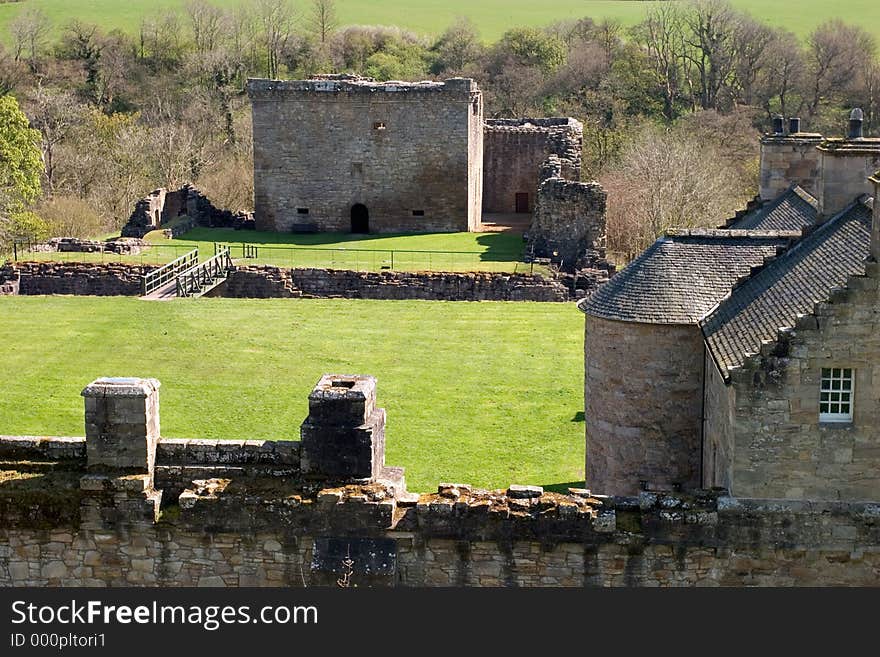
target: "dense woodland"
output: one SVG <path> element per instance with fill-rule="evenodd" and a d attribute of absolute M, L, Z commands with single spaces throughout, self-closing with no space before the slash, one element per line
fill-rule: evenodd
<path fill-rule="evenodd" d="M 73 235 L 92 236 L 118 230 L 136 198 L 157 187 L 196 182 L 219 204 L 235 210 L 252 206 L 251 133 L 244 83 L 248 77 L 302 78 L 318 72 L 350 72 L 382 79 L 440 79 L 460 75 L 474 77 L 484 91 L 488 116 L 571 115 L 585 124 L 585 177 L 599 179 L 609 191 L 609 248 L 623 254 L 634 254 L 668 226 L 715 225 L 756 192 L 757 136 L 775 113 L 801 117 L 806 130 L 840 135 L 850 106 L 863 107 L 869 134 L 880 127 L 880 64 L 875 37 L 856 25 L 833 21 L 821 25 L 805 40 L 735 10 L 723 0 L 706 0 L 657 6 L 634 28 L 583 18 L 546 27 L 511 29 L 496 43 L 485 44 L 474 25 L 462 18 L 432 39 L 390 26 L 340 26 L 333 0 L 261 0 L 226 11 L 205 0 L 187 0 L 184 13 L 155 14 L 133 35 L 75 22 L 58 26 L 37 8 L 27 8 L 11 24 L 0 54 L 0 95 L 13 96 L 39 135 L 42 164 L 39 191 L 13 198 L 14 179 L 0 179 L 0 241 L 19 236 Z"/>

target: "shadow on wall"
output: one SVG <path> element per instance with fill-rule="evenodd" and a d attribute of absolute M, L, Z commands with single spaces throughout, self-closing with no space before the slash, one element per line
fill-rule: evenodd
<path fill-rule="evenodd" d="M 551 492 L 568 495 L 568 488 L 576 488 L 583 489 L 585 486 L 585 481 L 581 480 L 582 481 L 567 482 L 563 483 L 545 484 L 541 486 L 545 492 Z"/>

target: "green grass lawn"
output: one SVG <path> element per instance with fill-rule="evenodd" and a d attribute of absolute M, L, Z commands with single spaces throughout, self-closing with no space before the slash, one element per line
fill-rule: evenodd
<path fill-rule="evenodd" d="M 616 18 L 628 25 L 639 21 L 653 2 L 629 0 L 560 0 L 546 5 L 527 0 L 482 0 L 475 2 L 460 0 L 337 0 L 337 13 L 342 24 L 372 24 L 397 25 L 425 34 L 438 34 L 458 16 L 468 16 L 475 22 L 485 40 L 494 41 L 508 28 L 529 25 L 541 26 L 560 20 L 589 16 L 595 19 Z M 143 17 L 183 7 L 182 0 L 34 0 L 26 0 L 20 3 L 0 4 L 0 30 L 27 5 L 40 7 L 60 26 L 75 18 L 88 23 L 97 23 L 107 28 L 119 28 L 135 34 Z M 751 12 L 755 17 L 777 26 L 783 26 L 803 36 L 824 20 L 836 17 L 857 21 L 864 28 L 875 33 L 880 32 L 880 4 L 875 0 L 848 0 L 842 5 L 815 0 L 769 3 L 757 0 L 732 0 L 733 5 Z M 229 7 L 239 4 L 242 0 L 213 0 L 216 5 Z M 307 2 L 301 2 L 298 9 L 302 16 L 307 10 Z"/>
<path fill-rule="evenodd" d="M 488 487 L 502 487 L 514 482 L 549 486 L 584 480 L 582 317 L 572 304 L 340 300 L 257 300 L 209 299 L 151 302 L 128 298 L 60 297 L 0 297 L 0 385 L 0 435 L 83 435 L 83 403 L 79 393 L 86 384 L 100 376 L 151 376 L 161 380 L 161 428 L 165 437 L 244 439 L 298 439 L 299 426 L 307 414 L 307 395 L 323 373 L 371 374 L 378 377 L 379 402 L 388 410 L 387 464 L 405 466 L 410 490 L 429 491 L 440 481 L 460 481 Z"/>
<path fill-rule="evenodd" d="M 523 263 L 524 242 L 521 235 L 513 233 L 472 233 L 376 234 L 327 233 L 300 234 L 197 228 L 174 240 L 166 240 L 158 230 L 146 236 L 148 240 L 160 246 L 174 246 L 178 249 L 198 246 L 202 257 L 213 255 L 215 243 L 229 245 L 233 259 L 243 264 L 268 264 L 289 267 L 320 267 L 377 271 L 384 268 L 408 271 L 426 270 L 439 271 L 532 271 L 532 267 Z M 257 245 L 256 258 L 243 259 L 243 244 Z"/>

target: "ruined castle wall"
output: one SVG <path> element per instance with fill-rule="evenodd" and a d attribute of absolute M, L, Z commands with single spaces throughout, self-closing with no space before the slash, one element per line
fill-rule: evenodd
<path fill-rule="evenodd" d="M 68 477 L 57 471 L 41 483 L 39 478 L 0 481 L 0 586 L 297 586 L 334 585 L 341 572 L 340 559 L 349 551 L 355 563 L 351 582 L 359 586 L 722 586 L 874 585 L 880 562 L 880 505 L 865 503 L 808 503 L 721 498 L 695 501 L 691 496 L 650 494 L 604 502 L 598 516 L 570 501 L 562 507 L 540 498 L 533 511 L 511 510 L 508 504 L 472 505 L 464 496 L 456 500 L 432 494 L 409 506 L 325 492 L 315 499 L 269 491 L 249 497 L 222 490 L 212 496 L 182 495 L 180 504 L 166 504 L 157 522 L 136 476 L 126 480 Z"/>
<path fill-rule="evenodd" d="M 483 211 L 495 213 L 516 213 L 516 194 L 527 194 L 529 213 L 534 211 L 537 189 L 540 182 L 539 170 L 543 162 L 551 155 L 556 155 L 566 163 L 565 177 L 578 181 L 580 177 L 582 141 L 582 125 L 577 120 L 566 118 L 548 118 L 544 119 L 491 119 L 486 121 L 484 133 L 483 174 Z"/>
<path fill-rule="evenodd" d="M 829 302 L 817 304 L 817 313 L 800 318 L 793 331 L 783 332 L 778 343 L 766 346 L 760 355 L 747 358 L 743 367 L 731 370 L 731 384 L 735 397 L 731 491 L 739 496 L 826 500 L 849 499 L 876 499 L 880 490 L 880 404 L 880 313 L 880 274 L 877 263 L 868 263 L 868 276 L 850 278 L 847 288 Z M 819 419 L 821 369 L 830 367 L 854 369 L 854 416 L 852 422 L 822 423 Z"/>
<path fill-rule="evenodd" d="M 480 192 L 480 170 L 476 163 L 481 154 L 482 96 L 471 79 L 454 79 L 441 83 L 413 84 L 372 84 L 333 80 L 289 81 L 250 80 L 247 87 L 253 106 L 255 217 L 258 230 L 288 231 L 297 228 L 349 232 L 352 228 L 352 207 L 359 203 L 367 207 L 370 232 L 465 231 L 479 224 Z"/>
<path fill-rule="evenodd" d="M 18 295 L 51 295 L 136 296 L 142 293 L 141 277 L 156 269 L 157 265 L 135 265 L 123 263 L 38 262 L 17 262 L 0 268 L 0 279 L 17 273 L 19 277 Z"/>
<path fill-rule="evenodd" d="M 818 194 L 818 180 L 821 172 L 817 147 L 823 138 L 819 134 L 806 133 L 799 135 L 765 135 L 761 140 L 759 195 L 761 199 L 766 201 L 774 199 L 794 184 L 799 185 L 814 196 Z"/>
<path fill-rule="evenodd" d="M 460 301 L 496 300 L 501 301 L 567 301 L 570 297 L 569 290 L 561 283 L 538 275 L 483 272 L 472 273 L 383 271 L 379 272 L 309 268 L 284 269 L 265 266 L 238 267 L 231 273 L 221 294 L 230 297 L 297 297 L 387 299 L 414 299 Z"/>
<path fill-rule="evenodd" d="M 652 489 L 669 490 L 677 483 L 686 488 L 700 486 L 700 435 L 702 392 L 703 339 L 699 328 L 694 325 L 647 324 L 606 320 L 587 315 L 585 325 L 585 391 L 586 485 L 591 489 L 617 495 L 636 495 L 642 480 Z"/>
<path fill-rule="evenodd" d="M 605 214 L 607 194 L 598 182 L 587 183 L 571 181 L 555 176 L 542 181 L 538 189 L 538 196 L 533 219 L 528 232 L 529 249 L 535 257 L 550 258 L 568 272 L 578 266 L 588 266 L 605 257 L 604 245 L 606 218 Z"/>

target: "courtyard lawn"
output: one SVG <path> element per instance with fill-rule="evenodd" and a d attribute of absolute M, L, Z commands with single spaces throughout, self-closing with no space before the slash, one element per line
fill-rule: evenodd
<path fill-rule="evenodd" d="M 557 0 L 551 4 L 536 3 L 531 0 L 482 0 L 476 3 L 459 0 L 337 0 L 337 13 L 341 24 L 396 25 L 424 34 L 440 34 L 457 16 L 467 16 L 473 20 L 486 42 L 496 41 L 508 28 L 527 26 L 544 26 L 560 20 L 575 19 L 589 16 L 595 20 L 616 19 L 628 26 L 638 22 L 655 2 L 626 0 Z M 26 7 L 38 7 L 52 19 L 55 32 L 59 33 L 64 25 L 74 19 L 87 23 L 96 23 L 107 29 L 119 28 L 135 36 L 144 18 L 160 16 L 165 12 L 175 10 L 180 12 L 182 21 L 187 21 L 181 0 L 28 0 L 24 2 L 0 4 L 0 41 L 11 41 L 6 25 Z M 840 5 L 822 0 L 799 0 L 795 11 L 791 2 L 768 3 L 760 0 L 732 0 L 733 5 L 774 26 L 783 26 L 803 37 L 824 20 L 837 17 L 856 22 L 869 31 L 880 32 L 880 4 L 874 0 L 847 0 Z M 241 5 L 242 0 L 213 0 L 213 4 L 224 7 Z"/>
<path fill-rule="evenodd" d="M 152 302 L 129 298 L 60 297 L 0 297 L 0 435 L 83 435 L 83 403 L 79 393 L 86 384 L 99 376 L 141 376 L 161 379 L 161 431 L 165 437 L 243 439 L 298 439 L 299 426 L 307 414 L 307 395 L 323 373 L 371 374 L 378 377 L 379 403 L 388 410 L 387 464 L 405 466 L 410 490 L 429 491 L 440 481 L 467 482 L 484 487 L 504 487 L 513 482 L 551 486 L 584 480 L 582 316 L 572 304 L 340 300 L 261 300 L 205 299 Z"/>
<path fill-rule="evenodd" d="M 174 240 L 164 238 L 161 230 L 148 234 L 147 239 L 161 248 L 175 247 L 179 250 L 198 246 L 202 257 L 213 255 L 215 243 L 230 246 L 232 257 L 242 264 L 266 264 L 289 267 L 321 267 L 377 271 L 381 269 L 401 270 L 530 272 L 539 269 L 523 262 L 524 244 L 521 233 L 473 233 L 371 234 L 333 233 L 297 234 L 225 229 L 197 228 Z M 257 247 L 255 257 L 243 259 L 245 244 Z"/>

